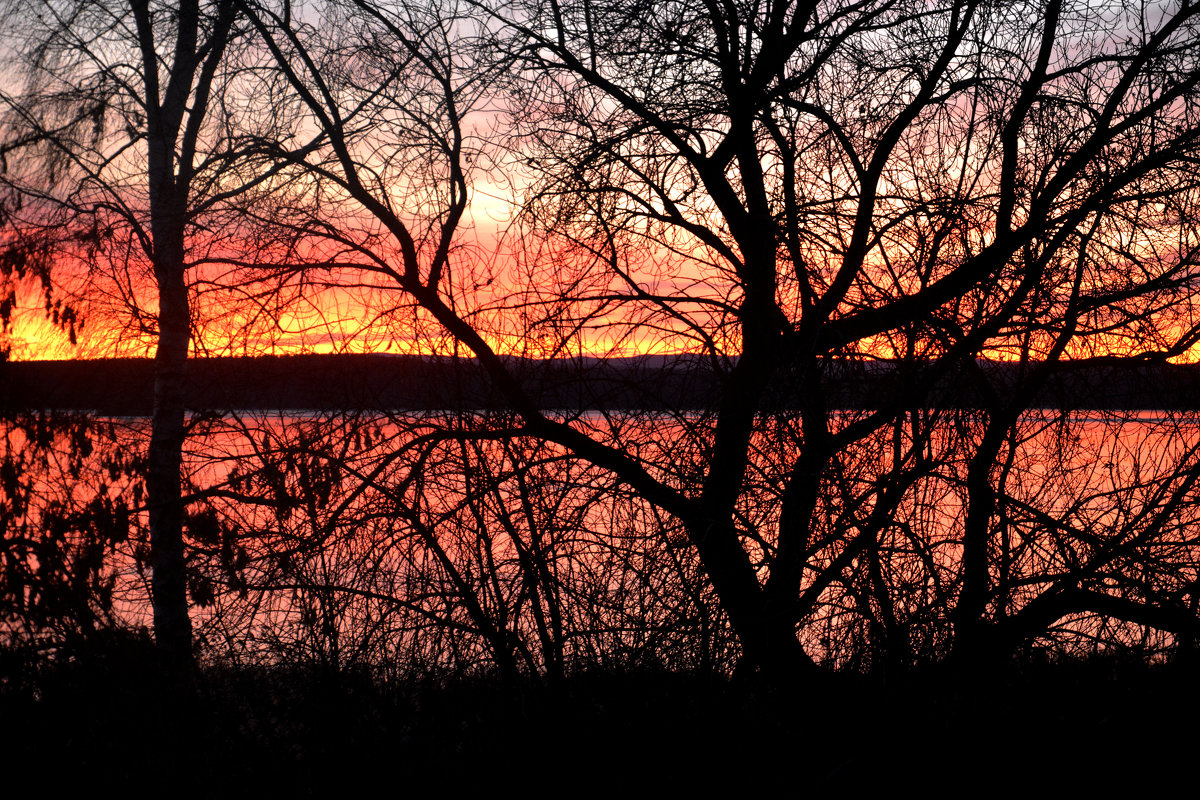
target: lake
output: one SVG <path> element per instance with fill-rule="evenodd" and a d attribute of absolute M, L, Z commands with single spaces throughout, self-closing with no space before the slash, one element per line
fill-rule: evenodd
<path fill-rule="evenodd" d="M 206 652 L 239 660 L 285 659 L 338 664 L 390 664 L 401 670 L 483 669 L 502 656 L 521 669 L 545 671 L 573 664 L 732 666 L 737 644 L 682 525 L 605 472 L 552 445 L 501 432 L 516 425 L 505 413 L 252 413 L 193 417 L 182 479 L 188 496 L 189 581 L 197 639 Z M 1196 607 L 1200 414 L 1192 412 L 1034 412 L 1010 429 L 988 473 L 995 501 L 987 521 L 988 623 L 1015 624 L 1059 596 L 1079 597 L 1112 612 L 1074 611 L 1069 601 L 1027 644 L 1051 653 L 1118 647 L 1165 653 L 1177 642 L 1171 630 L 1148 623 Z M 968 471 L 985 435 L 979 411 L 914 411 L 844 449 L 823 477 L 816 515 L 807 533 L 797 633 L 810 656 L 839 666 L 864 667 L 887 652 L 907 663 L 935 659 L 946 653 L 964 573 L 964 533 L 972 497 Z M 58 415 L 5 424 L 4 626 L 10 641 L 59 641 L 71 631 L 149 624 L 148 557 L 141 469 L 149 425 L 146 419 Z M 572 415 L 574 427 L 638 459 L 656 479 L 689 493 L 701 484 L 711 451 L 712 418 L 700 413 L 595 412 Z M 762 418 L 751 447 L 736 518 L 747 554 L 765 582 L 778 555 L 778 530 L 786 480 L 800 447 L 797 419 L 783 414 Z M 834 433 L 864 419 L 870 411 L 834 415 Z"/>

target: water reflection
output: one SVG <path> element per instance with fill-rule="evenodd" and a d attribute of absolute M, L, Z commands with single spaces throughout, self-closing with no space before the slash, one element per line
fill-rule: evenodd
<path fill-rule="evenodd" d="M 198 643 L 208 652 L 245 660 L 284 658 L 341 667 L 366 662 L 407 672 L 442 669 L 561 672 L 579 664 L 733 667 L 738 647 L 681 525 L 600 469 L 559 448 L 521 435 L 516 421 L 501 414 L 340 414 L 204 415 L 191 419 L 185 463 L 189 584 Z M 1197 601 L 1198 415 L 1167 413 L 1094 414 L 1028 413 L 1012 426 L 982 482 L 971 477 L 988 421 L 978 411 L 911 411 L 841 450 L 826 472 L 805 550 L 795 626 L 806 651 L 820 662 L 863 668 L 944 658 L 960 622 L 968 519 L 981 508 L 980 485 L 991 493 L 986 520 L 987 597 L 977 617 L 998 640 L 1058 653 L 1119 646 L 1160 654 L 1191 640 Z M 7 641 L 53 644 L 106 627 L 149 625 L 148 566 L 141 468 L 149 428 L 145 420 L 35 415 L 4 423 L 3 622 Z M 701 415 L 628 414 L 577 414 L 572 424 L 640 459 L 655 476 L 685 490 L 698 485 L 711 454 L 710 420 Z M 737 511 L 742 540 L 765 582 L 777 557 L 779 519 L 786 479 L 803 444 L 795 418 L 761 419 Z M 869 413 L 838 415 L 835 434 Z"/>

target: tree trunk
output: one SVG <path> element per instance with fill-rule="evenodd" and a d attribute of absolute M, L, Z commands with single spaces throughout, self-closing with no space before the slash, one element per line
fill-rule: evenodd
<path fill-rule="evenodd" d="M 152 574 L 152 597 L 156 646 L 168 663 L 185 669 L 191 662 L 191 624 L 188 611 L 183 535 L 184 512 L 180 479 L 184 438 L 184 383 L 190 327 L 186 287 L 182 269 L 181 265 L 157 265 L 159 292 L 159 334 L 155 362 L 155 393 L 147 476 Z"/>
<path fill-rule="evenodd" d="M 799 644 L 790 610 L 768 602 L 767 594 L 755 576 L 745 552 L 731 526 L 710 525 L 706 530 L 690 529 L 692 541 L 696 544 L 704 567 L 741 643 L 745 660 L 759 669 L 767 681 L 783 686 L 800 674 L 813 671 L 816 667 Z"/>
<path fill-rule="evenodd" d="M 184 512 L 180 479 L 184 438 L 184 386 L 191 320 L 186 279 L 185 241 L 195 150 L 217 67 L 223 54 L 232 17 L 232 6 L 223 6 L 214 20 L 209 42 L 199 45 L 200 11 L 198 0 L 184 0 L 176 10 L 172 60 L 163 73 L 154 19 L 146 0 L 130 0 L 142 56 L 146 107 L 147 177 L 153 264 L 159 296 L 158 337 L 155 364 L 155 397 L 147 471 L 147 490 L 150 522 L 152 593 L 156 645 L 170 666 L 186 670 L 193 661 L 183 540 Z"/>

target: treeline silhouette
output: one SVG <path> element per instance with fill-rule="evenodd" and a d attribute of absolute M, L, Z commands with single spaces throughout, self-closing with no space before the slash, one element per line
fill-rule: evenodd
<path fill-rule="evenodd" d="M 475 359 L 366 354 L 191 358 L 185 383 L 188 408 L 195 411 L 246 410 L 396 410 L 507 409 L 509 401 Z M 547 410 L 710 410 L 729 378 L 700 355 L 542 360 L 510 358 L 507 363 L 538 407 Z M 1034 365 L 983 360 L 948 374 L 918 362 L 879 360 L 827 360 L 821 366 L 821 393 L 833 409 L 874 409 L 895 396 L 913 394 L 917 386 L 924 406 L 946 408 L 982 408 L 996 396 L 1014 390 Z M 102 359 L 90 360 L 0 363 L 0 409 L 77 409 L 118 416 L 148 416 L 152 410 L 154 365 L 152 359 Z M 1030 408 L 1104 410 L 1200 410 L 1200 365 L 1114 359 L 1054 362 L 1030 401 Z M 797 410 L 805 386 L 801 377 L 784 368 L 765 391 L 763 405 L 766 410 Z"/>

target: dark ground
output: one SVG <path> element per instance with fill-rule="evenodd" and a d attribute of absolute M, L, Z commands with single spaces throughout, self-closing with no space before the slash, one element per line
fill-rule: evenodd
<path fill-rule="evenodd" d="M 580 674 L 554 685 L 534 680 L 514 685 L 493 679 L 380 683 L 364 677 L 310 670 L 202 668 L 187 688 L 169 692 L 154 673 L 152 653 L 126 648 L 55 666 L 6 661 L 0 688 L 0 797 L 92 795 L 109 786 L 123 797 L 402 797 L 418 793 L 619 796 L 732 789 L 742 796 L 781 791 L 788 796 L 911 790 L 925 796 L 1016 794 L 1126 788 L 1139 792 L 1191 788 L 1198 756 L 1200 692 L 1195 666 L 1149 667 L 1107 659 L 1019 670 L 970 684 L 931 672 L 886 687 L 866 678 L 834 675 L 797 683 L 785 692 L 714 678 L 664 673 Z"/>

